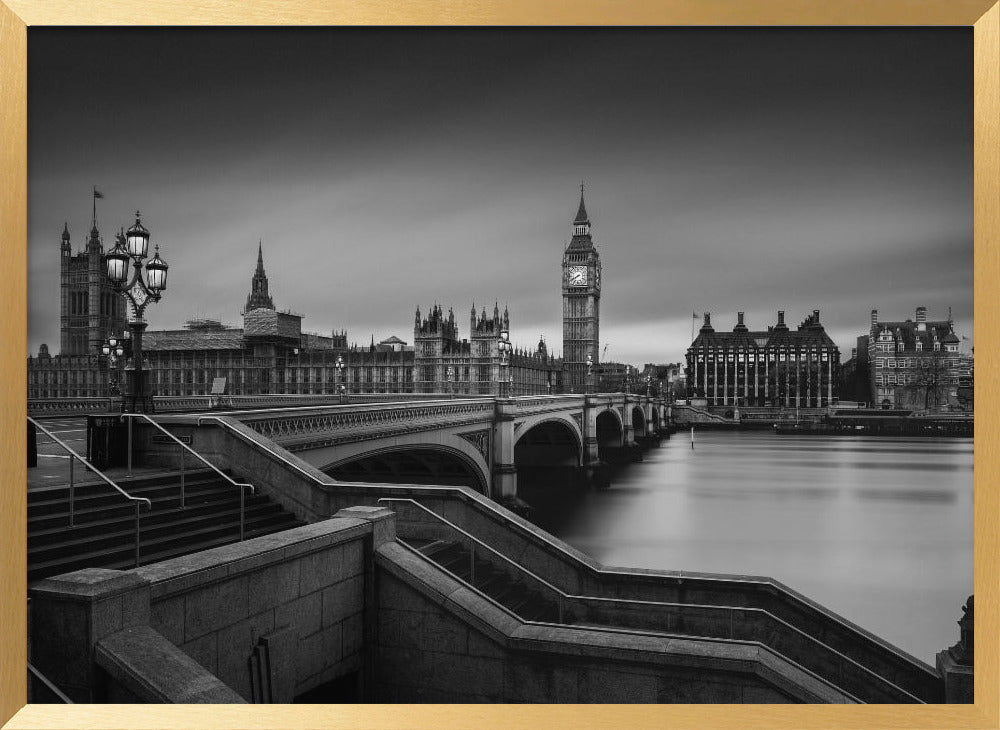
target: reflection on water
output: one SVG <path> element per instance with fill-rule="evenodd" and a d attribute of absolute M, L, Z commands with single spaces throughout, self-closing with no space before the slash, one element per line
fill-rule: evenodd
<path fill-rule="evenodd" d="M 689 440 L 676 437 L 645 453 L 645 461 L 621 469 L 609 490 L 589 493 L 560 505 L 558 512 L 542 516 L 542 524 L 555 535 L 607 565 L 770 576 L 932 665 L 936 652 L 957 642 L 962 603 L 973 590 L 973 452 L 971 439 L 918 439 L 778 436 L 765 432 L 704 432 L 697 432 L 694 450 Z"/>

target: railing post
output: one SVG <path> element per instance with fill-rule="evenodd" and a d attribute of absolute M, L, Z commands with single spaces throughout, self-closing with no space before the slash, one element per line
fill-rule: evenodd
<path fill-rule="evenodd" d="M 564 605 L 565 601 L 565 597 L 560 594 L 558 598 L 558 623 L 563 624 L 564 622 L 565 609 Z"/>
<path fill-rule="evenodd" d="M 135 567 L 140 567 L 140 511 L 139 500 L 134 501 L 135 507 L 135 546 L 134 550 L 135 558 Z"/>
<path fill-rule="evenodd" d="M 240 488 L 240 541 L 244 541 L 244 525 L 245 503 L 245 487 L 241 483 Z"/>
<path fill-rule="evenodd" d="M 74 468 L 75 457 L 71 454 L 69 457 L 69 526 L 74 528 L 75 506 L 75 491 Z"/>
<path fill-rule="evenodd" d="M 179 445 L 180 451 L 180 463 L 181 467 L 180 484 L 180 508 L 185 509 L 185 450 L 182 444 Z"/>
<path fill-rule="evenodd" d="M 475 544 L 473 541 L 470 545 L 470 577 L 469 584 L 475 586 Z"/>
<path fill-rule="evenodd" d="M 129 416 L 127 419 L 127 477 L 132 478 L 132 449 L 133 427 L 133 419 Z"/>

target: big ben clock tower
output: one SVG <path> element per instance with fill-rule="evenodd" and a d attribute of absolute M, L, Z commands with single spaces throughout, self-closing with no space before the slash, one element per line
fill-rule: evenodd
<path fill-rule="evenodd" d="M 585 207 L 582 184 L 579 208 L 573 223 L 573 236 L 564 253 L 562 265 L 563 325 L 563 356 L 566 390 L 570 392 L 584 392 L 587 378 L 587 355 L 591 356 L 593 364 L 597 365 L 598 359 L 601 277 L 601 262 L 591 236 L 589 218 Z"/>

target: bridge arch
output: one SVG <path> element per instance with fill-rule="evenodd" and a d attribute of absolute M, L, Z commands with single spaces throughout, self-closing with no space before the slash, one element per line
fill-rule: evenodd
<path fill-rule="evenodd" d="M 431 441 L 426 433 L 416 433 L 392 439 L 390 443 L 374 441 L 358 441 L 302 453 L 302 457 L 326 474 L 341 481 L 377 482 L 407 484 L 439 484 L 449 486 L 467 486 L 489 496 L 490 492 L 489 468 L 485 456 L 488 451 L 488 431 L 482 434 L 481 445 L 477 447 L 475 438 L 467 438 L 460 434 L 436 434 L 437 440 Z"/>
<path fill-rule="evenodd" d="M 457 486 L 468 486 L 485 495 L 489 496 L 488 479 L 482 463 L 464 450 L 443 444 L 421 443 L 392 445 L 372 448 L 369 442 L 367 449 L 348 454 L 342 454 L 337 460 L 322 467 L 321 471 L 340 481 L 346 481 Z"/>
<path fill-rule="evenodd" d="M 620 413 L 614 408 L 607 408 L 596 415 L 594 432 L 597 440 L 599 450 L 606 448 L 621 448 L 624 443 L 624 427 Z"/>
<path fill-rule="evenodd" d="M 659 431 L 661 426 L 660 421 L 660 416 L 659 409 L 655 406 L 650 406 L 650 426 L 652 431 Z"/>
<path fill-rule="evenodd" d="M 632 408 L 631 417 L 632 425 L 635 436 L 643 436 L 647 435 L 647 430 L 646 426 L 647 420 L 645 415 L 641 406 L 636 405 Z"/>
<path fill-rule="evenodd" d="M 581 466 L 583 462 L 583 436 L 577 423 L 570 418 L 555 416 L 541 416 L 525 420 L 519 426 L 514 445 L 515 464 L 519 466 Z"/>

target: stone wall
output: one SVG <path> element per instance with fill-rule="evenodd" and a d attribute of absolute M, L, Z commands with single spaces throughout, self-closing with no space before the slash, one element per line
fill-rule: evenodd
<path fill-rule="evenodd" d="M 137 569 L 138 573 L 151 581 L 151 608 L 150 625 L 250 702 L 253 697 L 249 661 L 261 639 L 285 630 L 293 634 L 286 644 L 292 655 L 272 658 L 272 663 L 288 663 L 295 677 L 289 695 L 274 700 L 290 702 L 293 697 L 361 667 L 361 648 L 363 631 L 364 543 L 371 531 L 368 524 L 362 520 L 334 519 L 238 544 Z"/>
<path fill-rule="evenodd" d="M 373 542 L 394 539 L 394 523 L 388 510 L 364 507 L 344 510 L 333 519 L 127 571 L 88 569 L 42 581 L 33 588 L 33 652 L 40 669 L 78 701 L 111 701 L 132 695 L 144 701 L 163 701 L 164 693 L 143 692 L 157 683 L 157 674 L 182 665 L 149 642 L 162 636 L 164 646 L 174 645 L 245 700 L 289 702 L 302 693 L 364 668 L 367 595 L 371 593 Z M 162 653 L 163 661 L 150 661 L 140 655 L 147 644 L 150 653 Z"/>
<path fill-rule="evenodd" d="M 456 582 L 396 544 L 383 544 L 376 555 L 378 620 L 375 635 L 374 700 L 378 702 L 434 703 L 523 702 L 554 703 L 612 703 L 721 702 L 730 703 L 845 702 L 846 697 L 789 663 L 754 645 L 618 633 L 584 628 L 527 624 Z"/>

